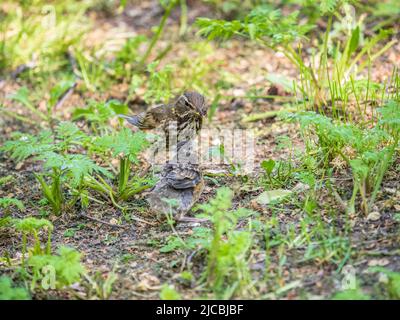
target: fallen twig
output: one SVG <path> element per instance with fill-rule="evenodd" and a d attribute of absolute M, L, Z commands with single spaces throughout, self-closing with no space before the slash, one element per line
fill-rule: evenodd
<path fill-rule="evenodd" d="M 297 110 L 293 108 L 286 108 L 288 109 L 275 110 L 267 111 L 262 113 L 258 113 L 243 117 L 242 120 L 242 122 L 246 123 L 247 122 L 253 122 L 265 119 L 272 118 L 273 118 L 285 112 L 293 112 Z"/>
<path fill-rule="evenodd" d="M 55 110 L 59 109 L 70 96 L 73 92 L 77 85 L 77 82 L 74 82 L 74 84 L 60 96 L 57 102 L 54 107 L 54 111 Z"/>
<path fill-rule="evenodd" d="M 111 227 L 126 229 L 129 227 L 127 226 L 123 226 L 107 222 L 97 218 L 89 216 L 86 214 L 80 211 L 79 216 L 96 222 L 107 225 Z"/>

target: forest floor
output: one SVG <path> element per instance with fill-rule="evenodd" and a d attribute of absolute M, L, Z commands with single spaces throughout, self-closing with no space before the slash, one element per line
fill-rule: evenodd
<path fill-rule="evenodd" d="M 0 197 L 11 197 L 23 200 L 26 208 L 24 213 L 13 213 L 14 217 L 33 216 L 44 216 L 54 224 L 51 246 L 70 245 L 83 253 L 83 263 L 87 269 L 105 276 L 112 271 L 118 276 L 110 299 L 158 299 L 163 284 L 172 284 L 183 299 L 212 298 L 212 294 L 194 280 L 182 280 L 182 271 L 190 270 L 197 280 L 205 267 L 206 258 L 203 252 L 176 250 L 165 252 L 160 251 L 173 233 L 167 223 L 161 222 L 142 210 L 133 213 L 149 222 L 128 221 L 121 211 L 109 204 L 91 203 L 85 214 L 112 224 L 122 221 L 117 227 L 87 219 L 72 211 L 59 217 L 48 215 L 38 203 L 42 198 L 40 187 L 33 174 L 38 163 L 30 160 L 18 163 L 0 152 L 0 178 L 11 175 L 14 179 L 0 187 Z M 261 162 L 266 159 L 285 161 L 292 158 L 294 163 L 305 148 L 298 125 L 290 124 L 274 115 L 255 121 L 242 121 L 248 115 L 286 108 L 286 99 L 290 93 L 266 80 L 265 74 L 297 79 L 297 72 L 283 55 L 236 39 L 223 44 L 201 42 L 207 52 L 201 59 L 210 66 L 204 79 L 211 88 L 222 77 L 230 78 L 231 84 L 221 93 L 222 97 L 212 121 L 206 121 L 205 128 L 232 128 L 252 130 L 256 138 L 255 167 L 248 179 L 230 174 L 226 165 L 206 168 L 226 173 L 208 180 L 199 203 L 204 203 L 213 197 L 218 186 L 228 186 L 234 191 L 233 208 L 243 207 L 258 211 L 260 223 L 266 223 L 273 215 L 278 221 L 278 226 L 289 241 L 289 226 L 297 235 L 307 214 L 291 202 L 284 202 L 274 209 L 258 205 L 254 200 L 263 191 Z M 296 238 L 288 245 L 284 263 L 277 247 L 270 249 L 270 270 L 279 270 L 279 276 L 265 281 L 266 251 L 254 250 L 249 261 L 252 275 L 257 284 L 257 298 L 310 299 L 326 299 L 338 292 L 343 280 L 343 265 L 351 265 L 364 293 L 371 294 L 389 281 L 370 270 L 371 266 L 380 266 L 400 272 L 400 240 L 398 215 L 400 211 L 400 159 L 386 173 L 373 210 L 379 217 L 366 216 L 360 211 L 350 217 L 352 231 L 343 249 L 335 248 L 314 258 L 304 259 L 306 247 L 296 244 Z M 91 27 L 84 40 L 92 46 L 109 42 L 115 52 L 120 47 L 125 37 L 149 32 L 149 25 L 157 25 L 163 11 L 152 1 L 145 1 L 139 6 L 128 6 L 122 14 L 106 16 L 95 12 L 90 13 Z M 199 44 L 188 35 L 183 39 L 175 36 L 179 29 L 179 10 L 175 11 L 168 23 L 168 31 L 157 45 L 162 49 L 172 40 L 173 46 L 162 61 L 162 65 L 182 59 L 186 61 L 185 68 L 191 68 L 190 62 L 199 58 Z M 78 90 L 82 83 L 78 82 L 76 90 L 66 99 L 58 112 L 65 121 L 71 119 L 72 110 L 77 107 L 84 107 L 89 99 L 104 101 L 115 99 L 124 100 L 128 94 L 128 84 L 118 83 L 101 92 Z M 336 234 L 329 241 L 342 241 L 341 235 L 345 227 L 345 215 L 328 189 L 321 189 L 316 198 L 321 221 L 326 227 L 323 232 Z M 371 80 L 382 83 L 391 75 L 394 64 L 399 66 L 400 46 L 399 41 L 375 62 Z M 35 127 L 8 117 L 0 117 L 0 144 L 4 143 L 14 131 L 37 132 Z M 5 98 L 21 87 L 23 80 L 7 78 L 0 82 L 0 100 L 18 112 L 19 106 Z M 340 194 L 350 197 L 352 189 L 350 169 L 338 166 L 333 172 Z M 0 237 L 0 257 L 7 252 L 10 257 L 18 256 L 20 239 L 2 233 Z M 39 293 L 35 298 L 85 298 L 85 289 L 77 284 L 72 291 Z M 207 16 L 210 8 L 199 2 L 189 3 L 189 25 L 199 16 Z M 178 223 L 175 229 L 183 239 L 193 233 L 193 228 L 210 225 L 206 223 Z M 137 99 L 128 103 L 133 114 L 145 109 L 144 101 Z M 248 98 L 248 92 L 267 93 L 277 91 L 276 98 Z M 263 235 L 255 233 L 253 242 L 261 248 L 265 247 Z M 304 194 L 301 190 L 295 196 L 299 202 L 304 201 Z M 289 181 L 284 189 L 292 189 L 296 186 Z"/>

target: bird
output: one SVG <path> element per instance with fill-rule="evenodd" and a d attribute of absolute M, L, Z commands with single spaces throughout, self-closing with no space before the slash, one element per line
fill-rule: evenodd
<path fill-rule="evenodd" d="M 143 112 L 133 116 L 119 115 L 118 116 L 127 120 L 131 124 L 142 130 L 150 130 L 158 128 L 162 129 L 166 137 L 167 145 L 167 150 L 171 144 L 169 139 L 172 125 L 176 123 L 176 143 L 180 143 L 189 139 L 191 139 L 202 129 L 203 119 L 207 114 L 208 108 L 205 97 L 200 93 L 193 91 L 186 91 L 172 102 L 165 104 L 161 104 L 154 106 Z"/>
<path fill-rule="evenodd" d="M 175 221 L 189 221 L 193 222 L 199 220 L 195 218 L 185 217 L 185 215 L 199 199 L 204 188 L 204 180 L 202 172 L 197 164 L 185 163 L 167 163 L 164 167 L 159 181 L 147 195 L 146 199 L 150 206 L 152 211 L 159 217 L 167 216 L 165 215 L 170 213 Z M 170 203 L 173 198 L 174 203 Z"/>
<path fill-rule="evenodd" d="M 176 221 L 197 221 L 197 219 L 185 217 L 185 215 L 199 199 L 204 188 L 204 182 L 203 175 L 197 162 L 197 154 L 194 149 L 194 138 L 201 129 L 203 122 L 203 117 L 207 116 L 208 106 L 204 96 L 197 92 L 191 91 L 187 91 L 170 103 L 166 104 L 157 105 L 139 114 L 133 116 L 119 115 L 124 118 L 131 124 L 144 131 L 161 128 L 165 135 L 166 147 L 167 153 L 172 146 L 175 146 L 174 155 L 165 163 L 161 172 L 160 179 L 147 195 L 146 199 L 150 206 L 152 211 L 160 217 L 170 213 Z M 172 142 L 171 135 L 175 135 L 176 139 Z M 174 199 L 175 204 L 170 203 Z"/>

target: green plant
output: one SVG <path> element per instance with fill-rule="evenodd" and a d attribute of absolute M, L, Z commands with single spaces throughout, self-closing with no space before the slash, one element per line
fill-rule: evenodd
<path fill-rule="evenodd" d="M 340 268 L 341 266 L 351 253 L 351 248 L 349 239 L 342 235 L 338 229 L 333 226 L 326 225 L 317 214 L 310 215 L 314 221 L 305 223 L 302 227 L 302 231 L 301 235 L 303 240 L 307 245 L 302 261 L 306 261 L 313 260 L 319 264 L 328 263 L 334 263 Z"/>
<path fill-rule="evenodd" d="M 28 217 L 23 219 L 15 219 L 11 220 L 12 226 L 18 231 L 22 233 L 22 265 L 25 266 L 25 254 L 36 255 L 45 254 L 50 254 L 51 248 L 51 235 L 53 228 L 53 226 L 51 222 L 45 219 L 39 219 L 32 217 Z M 42 249 L 42 245 L 39 236 L 39 232 L 43 229 L 47 230 L 47 240 L 46 247 Z M 28 251 L 27 243 L 29 234 L 34 237 L 34 243 L 32 249 Z"/>
<path fill-rule="evenodd" d="M 334 300 L 370 300 L 371 298 L 370 296 L 365 294 L 359 289 L 355 289 L 353 290 L 348 290 L 339 292 L 335 294 L 332 298 Z"/>
<path fill-rule="evenodd" d="M 163 6 L 164 10 L 165 10 L 160 22 L 145 52 L 141 58 L 138 65 L 139 67 L 140 68 L 144 66 L 147 60 L 150 56 L 154 48 L 162 34 L 164 30 L 167 20 L 170 15 L 172 10 L 178 2 L 177 0 L 160 0 L 160 4 Z"/>
<path fill-rule="evenodd" d="M 109 77 L 114 77 L 115 73 L 113 69 L 108 68 L 101 59 L 96 58 L 95 52 L 88 52 L 81 50 L 76 50 L 74 54 L 76 58 L 78 70 L 76 71 L 79 76 L 83 79 L 86 89 L 92 92 L 99 90 L 104 89 L 110 84 Z"/>
<path fill-rule="evenodd" d="M 109 298 L 112 292 L 114 284 L 118 279 L 118 277 L 114 270 L 114 269 L 106 275 L 106 277 L 99 272 L 96 272 L 95 276 L 93 277 L 88 276 L 90 275 L 85 274 L 85 278 L 87 279 L 91 286 L 91 290 L 93 290 L 94 291 L 97 298 L 104 300 Z"/>
<path fill-rule="evenodd" d="M 38 2 L 35 7 L 27 5 L 26 1 L 14 2 L 7 6 L 2 6 L 2 12 L 6 15 L 0 19 L 0 67 L 1 71 L 10 70 L 22 65 L 28 65 L 33 64 L 36 70 L 36 74 L 43 72 L 54 72 L 60 65 L 64 65 L 67 61 L 65 54 L 69 46 L 79 45 L 83 36 L 88 29 L 88 20 L 85 14 L 88 9 L 92 5 L 92 1 L 84 1 L 78 3 L 74 1 L 56 1 L 50 5 L 42 1 Z M 37 55 L 41 59 L 34 59 Z M 63 16 L 63 20 L 58 18 Z M 70 30 L 75 30 L 75 32 L 70 32 Z M 12 33 L 7 31 L 12 30 Z"/>
<path fill-rule="evenodd" d="M 163 300 L 181 300 L 181 296 L 176 290 L 173 286 L 165 284 L 164 284 L 161 290 L 160 295 L 160 299 Z"/>
<path fill-rule="evenodd" d="M 44 276 L 43 271 L 43 267 L 52 268 L 54 272 L 55 287 L 59 289 L 77 282 L 80 282 L 82 275 L 86 272 L 80 261 L 81 259 L 81 253 L 72 248 L 61 246 L 58 250 L 57 255 L 45 254 L 37 254 L 30 257 L 28 261 L 28 265 L 32 270 L 32 278 L 31 289 L 34 290 L 38 281 L 42 280 Z"/>
<path fill-rule="evenodd" d="M 116 76 L 122 78 L 131 79 L 134 73 L 135 66 L 139 61 L 141 57 L 139 51 L 140 46 L 144 43 L 148 41 L 147 37 L 143 35 L 139 35 L 129 39 L 128 40 L 119 52 L 117 52 L 115 59 L 111 65 L 112 69 L 115 70 Z"/>
<path fill-rule="evenodd" d="M 303 128 L 308 130 L 306 139 L 310 139 L 311 143 L 310 146 L 317 144 L 322 155 L 322 164 L 327 168 L 332 161 L 338 157 L 348 165 L 352 170 L 354 183 L 353 194 L 347 206 L 348 212 L 354 212 L 354 203 L 356 195 L 360 193 L 362 200 L 362 208 L 365 212 L 369 211 L 375 200 L 379 190 L 385 173 L 393 162 L 400 135 L 400 115 L 397 101 L 389 101 L 385 106 L 379 109 L 378 118 L 374 127 L 367 127 L 361 128 L 354 124 L 346 124 L 339 121 L 335 121 L 325 116 L 316 114 L 312 112 L 304 112 L 291 116 L 291 119 L 297 119 Z M 315 133 L 318 140 L 314 141 L 314 136 L 310 130 Z"/>
<path fill-rule="evenodd" d="M 252 245 L 251 224 L 250 222 L 249 231 L 236 231 L 238 219 L 247 218 L 255 213 L 250 210 L 242 208 L 232 211 L 231 209 L 233 192 L 227 188 L 221 188 L 217 190 L 216 197 L 206 204 L 199 205 L 197 208 L 203 212 L 197 216 L 200 218 L 205 218 L 211 221 L 213 226 L 211 229 L 203 227 L 194 228 L 192 235 L 183 239 L 178 234 L 173 227 L 174 234 L 167 238 L 167 242 L 164 246 L 160 248 L 160 252 L 165 253 L 181 250 L 192 252 L 196 252 L 203 251 L 207 252 L 207 265 L 201 277 L 213 291 L 217 297 L 227 299 L 237 294 L 250 294 L 252 290 L 251 278 L 248 263 L 249 251 Z"/>
<path fill-rule="evenodd" d="M 39 182 L 44 196 L 51 206 L 55 215 L 60 215 L 64 207 L 65 203 L 63 189 L 66 188 L 72 190 L 73 196 L 68 206 L 73 205 L 79 197 L 85 197 L 83 181 L 84 177 L 96 172 L 109 176 L 108 171 L 94 163 L 89 157 L 83 154 L 76 154 L 72 151 L 77 147 L 82 147 L 90 144 L 90 137 L 83 133 L 75 124 L 68 122 L 62 122 L 55 129 L 55 135 L 50 131 L 42 131 L 36 136 L 19 133 L 12 134 L 13 140 L 8 141 L 0 149 L 1 150 L 11 153 L 11 157 L 19 161 L 24 160 L 33 156 L 35 160 L 42 161 L 45 173 L 35 173 L 35 176 Z"/>
<path fill-rule="evenodd" d="M 208 202 L 197 207 L 203 212 L 197 216 L 209 219 L 213 226 L 211 240 L 205 244 L 205 248 L 208 252 L 207 266 L 203 276 L 207 281 L 207 283 L 218 297 L 229 298 L 237 293 L 244 294 L 249 294 L 252 286 L 250 272 L 248 264 L 249 253 L 252 243 L 252 237 L 250 231 L 239 231 L 235 230 L 238 219 L 251 216 L 255 213 L 250 210 L 241 208 L 231 211 L 233 192 L 227 188 L 221 188 L 217 190 L 216 197 Z"/>
<path fill-rule="evenodd" d="M 106 102 L 89 101 L 87 108 L 75 108 L 72 114 L 73 120 L 84 119 L 88 124 L 95 134 L 100 135 L 110 133 L 110 129 L 109 122 L 112 118 L 119 114 L 125 114 L 129 112 L 129 109 L 127 105 L 122 103 L 117 100 L 113 99 Z"/>
<path fill-rule="evenodd" d="M 311 30 L 312 26 L 308 25 L 300 25 L 298 22 L 298 12 L 294 12 L 289 15 L 284 16 L 280 10 L 275 10 L 267 6 L 260 6 L 255 8 L 242 20 L 234 20 L 230 21 L 205 18 L 198 18 L 196 22 L 200 29 L 199 33 L 211 40 L 215 38 L 220 38 L 226 40 L 235 36 L 241 36 L 252 40 L 265 46 L 281 52 L 286 55 L 291 62 L 296 66 L 300 67 L 301 58 L 297 52 L 293 49 L 291 45 L 294 41 L 305 38 L 306 33 Z"/>
<path fill-rule="evenodd" d="M 24 288 L 17 287 L 13 287 L 13 285 L 12 281 L 9 277 L 5 276 L 1 276 L 0 279 L 0 300 L 26 300 L 30 299 L 29 295 L 26 289 Z"/>
<path fill-rule="evenodd" d="M 314 26 L 307 24 L 299 24 L 298 11 L 293 12 L 284 16 L 280 10 L 276 10 L 268 6 L 259 6 L 255 8 L 245 17 L 241 20 L 234 20 L 230 21 L 205 18 L 199 18 L 196 22 L 200 29 L 199 33 L 211 39 L 218 38 L 225 40 L 237 36 L 248 38 L 257 43 L 272 49 L 285 55 L 289 60 L 300 72 L 300 85 L 296 87 L 300 90 L 307 108 L 323 111 L 322 105 L 326 107 L 329 103 L 334 104 L 336 100 L 346 101 L 347 97 L 342 95 L 342 87 L 350 80 L 354 79 L 356 74 L 355 65 L 359 71 L 373 61 L 394 44 L 392 40 L 374 55 L 368 54 L 378 42 L 388 37 L 391 31 L 383 31 L 367 40 L 360 49 L 360 28 L 357 26 L 349 30 L 343 46 L 339 43 L 336 45 L 331 65 L 328 63 L 329 35 L 332 25 L 333 18 L 338 12 L 338 8 L 348 6 L 347 1 L 321 1 L 321 15 L 328 15 L 328 22 L 321 48 L 311 61 L 307 61 L 303 58 L 300 45 L 297 49 L 293 46 L 303 39 Z M 367 62 L 361 62 L 364 56 L 368 56 Z M 315 64 L 315 56 L 318 56 L 319 64 Z"/>
<path fill-rule="evenodd" d="M 160 252 L 165 253 L 173 252 L 174 251 L 183 249 L 184 250 L 196 250 L 205 249 L 210 241 L 212 234 L 212 230 L 208 228 L 202 227 L 193 228 L 193 234 L 189 237 L 182 239 L 179 235 L 175 234 L 168 237 L 165 245 L 160 248 Z"/>
<path fill-rule="evenodd" d="M 264 179 L 266 183 L 263 183 L 269 188 L 282 187 L 287 185 L 293 177 L 295 170 L 290 158 L 289 161 L 275 161 L 271 159 L 267 160 L 263 160 L 260 165 L 265 172 L 266 179 Z"/>
<path fill-rule="evenodd" d="M 37 125 L 43 128 L 42 121 L 45 121 L 50 128 L 53 128 L 53 123 L 57 118 L 55 114 L 54 109 L 59 101 L 68 90 L 75 86 L 75 81 L 66 79 L 60 81 L 54 86 L 50 90 L 50 96 L 46 103 L 46 112 L 40 110 L 36 107 L 34 102 L 32 102 L 31 93 L 27 87 L 23 87 L 19 88 L 16 92 L 7 96 L 8 99 L 13 102 L 18 102 L 22 106 L 28 110 L 31 114 L 39 119 L 35 121 L 29 116 L 21 115 L 13 111 L 12 108 L 7 108 L 3 107 L 3 112 L 7 115 L 30 124 Z"/>
<path fill-rule="evenodd" d="M 388 294 L 390 299 L 396 299 L 396 300 L 400 299 L 400 272 L 398 272 L 392 271 L 386 268 L 380 267 L 372 267 L 369 269 L 373 272 L 378 272 L 383 274 L 387 276 L 388 280 L 386 284 Z"/>
<path fill-rule="evenodd" d="M 166 102 L 173 96 L 171 84 L 172 82 L 173 70 L 172 66 L 168 65 L 157 71 L 156 69 L 159 64 L 159 61 L 156 61 L 148 64 L 147 69 L 150 75 L 148 80 L 148 84 L 146 92 L 144 96 L 145 101 L 151 103 L 159 102 L 161 101 Z"/>
<path fill-rule="evenodd" d="M 21 211 L 25 210 L 25 206 L 24 205 L 20 200 L 12 198 L 6 197 L 4 198 L 0 198 L 0 208 L 1 206 L 4 210 L 5 208 L 5 213 L 8 214 L 10 213 L 10 209 L 9 208 L 14 206 L 15 207 L 19 210 Z"/>
<path fill-rule="evenodd" d="M 142 151 L 149 145 L 146 134 L 142 132 L 138 132 L 134 133 L 126 128 L 114 134 L 105 135 L 96 139 L 94 143 L 93 149 L 101 153 L 106 153 L 119 158 L 119 170 L 117 176 L 117 186 L 115 188 L 98 175 L 96 179 L 90 176 L 86 176 L 85 184 L 91 188 L 110 198 L 115 205 L 118 200 L 127 200 L 134 195 L 144 190 L 149 188 L 153 185 L 154 181 L 146 177 L 141 177 L 136 174 L 131 180 L 130 176 L 131 170 L 131 164 L 138 164 L 138 154 Z"/>
<path fill-rule="evenodd" d="M 51 235 L 54 227 L 51 222 L 45 219 L 39 219 L 32 217 L 28 217 L 23 219 L 8 219 L 7 224 L 0 227 L 12 227 L 17 231 L 22 233 L 22 275 L 25 280 L 28 277 L 31 281 L 30 290 L 35 291 L 37 283 L 41 281 L 42 289 L 56 288 L 60 289 L 76 282 L 80 281 L 81 277 L 86 271 L 80 262 L 81 254 L 74 249 L 62 246 L 58 250 L 58 255 L 51 255 Z M 47 241 L 45 246 L 41 243 L 40 234 L 42 230 L 47 230 Z M 28 240 L 31 235 L 33 238 L 33 246 L 28 248 Z M 4 284 L 6 283 L 0 283 L 0 287 Z M 46 287 L 42 287 L 45 282 Z"/>
<path fill-rule="evenodd" d="M 41 119 L 47 121 L 47 117 L 46 114 L 38 110 L 30 100 L 28 87 L 27 89 L 26 87 L 21 87 L 14 93 L 8 96 L 9 100 L 18 102 L 30 111 Z"/>
<path fill-rule="evenodd" d="M 1 177 L 0 180 L 0 187 L 1 187 L 14 180 L 14 177 L 11 175 L 6 175 L 8 176 Z"/>

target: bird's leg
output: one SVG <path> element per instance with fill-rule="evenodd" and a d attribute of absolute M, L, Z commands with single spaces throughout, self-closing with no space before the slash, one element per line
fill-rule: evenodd
<path fill-rule="evenodd" d="M 183 213 L 174 219 L 178 222 L 189 223 L 203 223 L 209 221 L 209 219 L 204 218 L 186 217 Z"/>

